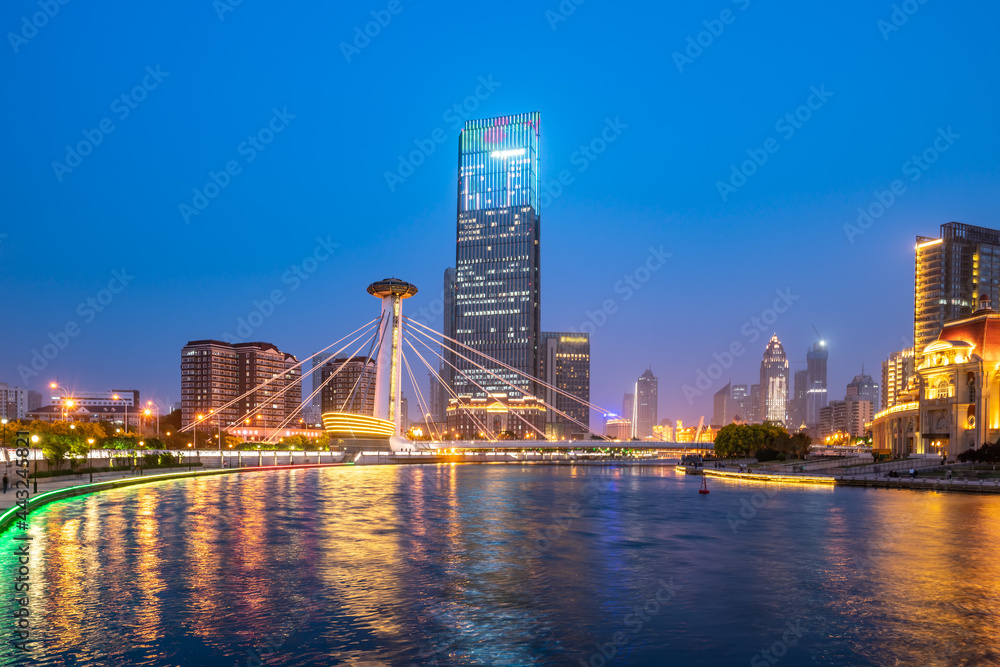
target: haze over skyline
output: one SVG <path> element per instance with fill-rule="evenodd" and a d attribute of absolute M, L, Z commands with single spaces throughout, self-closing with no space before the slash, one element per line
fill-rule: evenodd
<path fill-rule="evenodd" d="M 996 228 L 996 93 L 979 74 L 982 63 L 998 62 L 997 44 L 989 34 L 1000 9 L 926 3 L 895 30 L 885 29 L 894 7 L 855 1 L 823 6 L 773 5 L 741 0 L 670 7 L 638 2 L 630 8 L 584 2 L 562 21 L 546 15 L 559 7 L 516 2 L 503 10 L 450 2 L 431 11 L 419 3 L 332 6 L 311 4 L 287 11 L 243 3 L 222 11 L 208 1 L 159 7 L 66 5 L 30 38 L 10 40 L 0 67 L 12 93 L 1 113 L 6 137 L 0 247 L 8 320 L 0 380 L 41 391 L 50 379 L 83 389 L 135 387 L 162 404 L 180 401 L 179 349 L 189 340 L 238 336 L 272 343 L 302 359 L 378 315 L 377 302 L 364 291 L 370 281 L 395 275 L 420 287 L 405 312 L 436 312 L 427 323 L 439 330 L 442 273 L 454 264 L 458 133 L 464 119 L 541 112 L 541 268 L 542 330 L 566 332 L 594 320 L 591 401 L 614 412 L 647 366 L 658 376 L 660 417 L 711 420 L 712 394 L 727 383 L 756 383 L 766 341 L 777 332 L 794 371 L 802 369 L 817 328 L 829 346 L 829 398 L 836 401 L 862 366 L 875 377 L 882 359 L 912 340 L 913 240 L 952 220 Z M 745 351 L 691 402 L 682 391 L 737 344 Z M 26 381 L 18 369 L 72 324 L 64 349 Z M 38 3 L 18 2 L 0 11 L 0 25 L 16 35 Z M 858 208 L 888 201 L 897 179 L 901 184 L 884 213 L 858 227 Z M 239 322 L 274 298 L 281 296 L 247 337 L 238 332 Z M 364 47 L 357 46 L 355 27 L 390 16 Z M 97 144 L 77 161 L 65 148 L 87 141 Z M 743 185 L 731 170 L 754 159 Z M 931 164 L 918 156 L 932 147 L 940 156 Z"/>

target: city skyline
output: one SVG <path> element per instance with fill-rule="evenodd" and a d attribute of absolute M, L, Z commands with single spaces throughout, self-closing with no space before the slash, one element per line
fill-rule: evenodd
<path fill-rule="evenodd" d="M 252 51 L 246 31 L 226 31 L 236 23 L 311 34 L 317 24 L 353 26 L 365 16 L 345 7 L 323 8 L 309 25 L 244 5 L 220 22 L 214 12 L 157 16 L 163 27 L 230 51 L 251 53 L 246 67 L 295 72 L 261 84 L 215 88 L 198 60 L 162 36 L 143 37 L 128 27 L 149 17 L 147 8 L 110 16 L 62 14 L 3 66 L 15 85 L 46 79 L 37 104 L 80 111 L 36 120 L 30 106 L 5 109 L 7 126 L 24 128 L 4 166 L 11 224 L 1 231 L 0 260 L 34 257 L 39 247 L 29 221 L 46 227 L 47 261 L 24 263 L 2 279 L 13 312 L 28 312 L 41 301 L 46 310 L 12 331 L 1 381 L 39 391 L 51 379 L 79 387 L 136 386 L 163 406 L 180 401 L 175 350 L 191 339 L 267 341 L 302 358 L 327 344 L 341 324 L 371 319 L 364 285 L 387 275 L 404 275 L 424 290 L 408 306 L 434 327 L 441 325 L 441 272 L 453 262 L 457 136 L 466 121 L 538 110 L 546 122 L 539 163 L 545 303 L 540 330 L 591 332 L 593 402 L 612 411 L 640 371 L 651 364 L 662 377 L 659 413 L 691 423 L 712 412 L 712 395 L 728 382 L 751 382 L 766 338 L 776 331 L 789 352 L 792 373 L 820 328 L 830 348 L 829 387 L 843 387 L 863 364 L 874 369 L 893 352 L 912 345 L 913 238 L 953 221 L 995 227 L 989 183 L 996 132 L 969 61 L 981 62 L 997 49 L 989 39 L 966 39 L 999 10 L 989 6 L 972 21 L 969 8 L 922 13 L 885 39 L 877 26 L 882 10 L 857 2 L 801 9 L 803 22 L 832 29 L 798 34 L 796 63 L 770 48 L 746 53 L 747 33 L 787 37 L 786 18 L 776 8 L 752 6 L 701 56 L 677 72 L 672 58 L 718 9 L 705 3 L 672 9 L 669 34 L 655 36 L 667 68 L 652 90 L 631 69 L 632 59 L 647 56 L 638 38 L 624 51 L 598 57 L 578 48 L 626 21 L 608 8 L 583 7 L 554 28 L 539 10 L 535 21 L 487 16 L 481 8 L 467 8 L 495 39 L 524 30 L 522 39 L 554 39 L 577 57 L 555 80 L 529 49 L 462 62 L 442 77 L 424 78 L 444 46 L 422 51 L 402 24 L 410 9 L 358 55 L 331 70 L 338 83 L 350 88 L 391 62 L 400 63 L 357 114 L 338 109 L 335 94 L 299 63 L 320 60 L 319 41 L 304 39 L 278 58 Z M 688 400 L 681 390 L 736 342 L 746 350 L 701 396 Z M 772 133 L 781 149 L 723 201 L 717 183 L 727 183 Z M 106 115 L 116 128 L 69 172 L 52 172 Z M 117 34 L 136 59 L 108 62 L 88 47 L 90 35 Z M 71 72 L 50 72 L 43 55 L 51 39 L 78 53 Z M 866 291 L 875 284 L 888 298 L 858 302 L 848 314 L 832 307 L 847 290 Z M 125 118 L 108 103 L 143 84 L 142 101 Z M 840 45 L 833 33 L 854 35 L 859 48 L 850 62 L 828 60 Z M 955 50 L 931 54 L 923 44 L 961 34 Z M 813 117 L 775 131 L 776 121 L 802 108 Z M 679 318 L 697 322 L 695 347 L 682 356 L 671 351 L 693 345 Z M 703 313 L 704 292 L 721 295 L 722 307 Z M 189 119 L 196 98 L 219 111 Z M 682 276 L 705 276 L 702 290 L 686 290 Z M 618 71 L 591 92 L 593 71 Z M 809 264 L 796 266 L 792 250 L 809 247 Z M 749 256 L 777 252 L 781 262 L 751 262 Z M 768 312 L 784 295 L 783 312 L 770 324 Z M 414 101 L 403 115 L 393 101 L 401 95 Z M 735 117 L 729 112 L 735 98 L 750 100 Z M 664 100 L 679 95 L 698 102 L 671 106 Z M 103 243 L 92 243 L 92 228 L 106 231 Z M 777 67 L 784 74 L 775 80 L 758 75 Z M 369 233 L 388 224 L 389 241 Z M 185 219 L 179 209 L 206 204 Z M 893 194 L 893 181 L 901 180 L 906 193 Z M 157 322 L 139 334 L 135 323 Z M 230 159 L 241 171 L 227 176 Z"/>

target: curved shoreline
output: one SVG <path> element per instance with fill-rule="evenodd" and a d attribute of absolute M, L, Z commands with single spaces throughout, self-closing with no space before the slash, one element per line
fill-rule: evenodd
<path fill-rule="evenodd" d="M 178 472 L 147 476 L 130 477 L 114 480 L 64 487 L 29 496 L 27 504 L 29 521 L 32 513 L 39 508 L 58 500 L 147 483 L 177 479 L 194 478 L 239 473 L 278 470 L 308 469 L 353 466 L 351 462 L 345 463 L 307 464 L 272 466 L 261 466 Z M 0 515 L 0 533 L 4 532 L 18 520 L 17 513 L 21 509 L 16 503 Z"/>

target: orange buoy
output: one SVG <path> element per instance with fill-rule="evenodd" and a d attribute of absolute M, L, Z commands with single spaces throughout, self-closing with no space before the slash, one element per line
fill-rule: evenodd
<path fill-rule="evenodd" d="M 699 493 L 702 494 L 709 494 L 710 492 L 708 488 L 707 487 L 707 476 L 703 476 L 703 480 L 701 488 L 699 489 Z"/>

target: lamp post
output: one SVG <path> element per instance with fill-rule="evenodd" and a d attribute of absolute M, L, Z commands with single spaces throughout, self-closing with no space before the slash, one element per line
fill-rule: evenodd
<path fill-rule="evenodd" d="M 89 483 L 92 484 L 93 482 L 93 471 L 91 459 L 91 453 L 92 447 L 95 441 L 93 438 L 88 438 L 88 445 L 89 445 L 87 454 L 88 466 L 90 473 Z"/>
<path fill-rule="evenodd" d="M 147 401 L 147 407 L 145 411 L 146 417 L 150 416 L 150 412 L 151 408 L 155 411 L 156 417 L 156 430 L 157 438 L 159 438 L 160 431 L 159 428 L 159 410 L 158 405 L 153 404 L 152 401 Z"/>
<path fill-rule="evenodd" d="M 61 402 L 62 414 L 62 420 L 66 422 L 66 409 L 67 405 L 71 408 L 74 404 L 72 398 L 67 396 L 66 390 L 56 382 L 50 382 L 49 386 L 52 389 L 59 390 L 62 394 L 63 401 Z"/>
<path fill-rule="evenodd" d="M 35 460 L 33 480 L 33 493 L 37 494 L 37 476 L 38 458 L 36 454 Z M 37 444 L 40 438 L 36 435 L 31 435 L 31 441 L 33 444 Z"/>
<path fill-rule="evenodd" d="M 127 434 L 127 429 L 128 425 L 127 420 L 127 402 L 125 398 L 115 394 L 112 395 L 113 400 L 120 400 L 123 402 L 124 412 L 124 433 Z"/>

